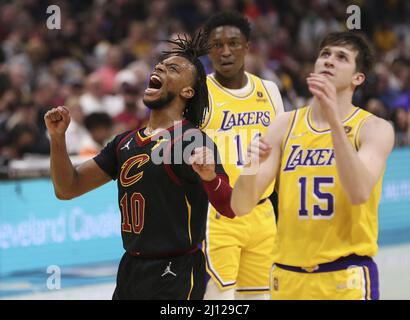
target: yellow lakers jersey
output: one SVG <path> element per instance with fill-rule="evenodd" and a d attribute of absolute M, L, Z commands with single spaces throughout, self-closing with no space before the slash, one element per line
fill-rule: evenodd
<path fill-rule="evenodd" d="M 229 177 L 230 185 L 233 186 L 240 175 L 245 159 L 247 148 L 252 139 L 265 135 L 267 128 L 278 112 L 272 98 L 261 79 L 251 74 L 246 73 L 249 84 L 249 90 L 240 94 L 236 94 L 234 90 L 227 89 L 217 82 L 213 75 L 208 75 L 207 82 L 209 93 L 210 110 L 202 128 L 208 136 L 212 138 L 218 148 L 224 168 Z M 268 197 L 273 191 L 274 183 L 267 189 L 262 198 Z"/>
<path fill-rule="evenodd" d="M 373 256 L 377 253 L 378 222 L 377 213 L 381 190 L 382 177 L 377 183 L 369 200 L 361 205 L 352 205 L 344 192 L 338 176 L 330 129 L 316 129 L 311 120 L 311 107 L 306 107 L 293 112 L 288 131 L 282 146 L 282 156 L 280 170 L 278 174 L 279 184 L 279 207 L 278 232 L 275 244 L 275 254 L 274 261 L 281 264 L 304 267 L 312 267 L 318 264 L 329 262 L 350 254 Z M 343 123 L 345 131 L 352 145 L 358 150 L 359 146 L 359 136 L 362 125 L 371 114 L 359 108 L 355 107 Z"/>

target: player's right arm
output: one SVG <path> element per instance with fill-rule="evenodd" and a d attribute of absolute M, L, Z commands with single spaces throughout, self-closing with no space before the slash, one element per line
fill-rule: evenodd
<path fill-rule="evenodd" d="M 65 133 L 70 122 L 70 115 L 68 109 L 62 106 L 50 110 L 45 114 L 44 118 L 47 129 L 50 136 L 50 161 L 51 177 L 54 187 L 55 193 L 58 199 L 68 200 L 81 195 L 98 187 L 110 181 L 111 177 L 100 168 L 94 160 L 88 160 L 76 168 L 73 165 L 68 155 L 66 145 Z"/>
<path fill-rule="evenodd" d="M 266 136 L 257 141 L 257 140 L 252 141 L 248 148 L 248 162 L 239 178 L 236 182 L 232 192 L 231 205 L 232 209 L 238 217 L 248 214 L 257 204 L 260 198 L 276 176 L 279 169 L 282 153 L 282 143 L 289 125 L 291 113 L 281 113 L 269 126 Z M 253 169 L 255 165 L 259 167 Z"/>

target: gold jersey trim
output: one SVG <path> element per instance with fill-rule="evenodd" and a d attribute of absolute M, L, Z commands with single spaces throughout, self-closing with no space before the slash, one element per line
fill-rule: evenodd
<path fill-rule="evenodd" d="M 202 130 L 206 128 L 212 118 L 213 113 L 214 109 L 214 102 L 211 94 L 209 92 L 208 94 L 209 104 L 209 108 L 207 113 L 206 114 L 204 121 L 201 125 L 200 129 L 202 129 Z"/>
<path fill-rule="evenodd" d="M 299 109 L 297 109 L 293 111 L 293 113 L 291 121 L 289 122 L 287 131 L 285 135 L 285 138 L 283 139 L 281 149 L 282 147 L 282 156 L 284 152 L 288 141 L 291 133 L 293 132 L 296 123 L 296 119 L 298 118 Z"/>
<path fill-rule="evenodd" d="M 191 300 L 191 295 L 194 285 L 194 280 L 193 271 L 193 267 L 191 270 L 190 283 L 191 281 L 190 289 L 188 295 L 187 300 Z"/>
<path fill-rule="evenodd" d="M 322 134 L 330 132 L 330 128 L 323 129 L 319 129 L 315 128 L 312 122 L 311 117 L 312 108 L 311 106 L 307 106 L 308 110 L 307 110 L 305 119 L 306 121 L 307 126 L 310 130 L 311 131 L 316 134 Z M 343 122 L 343 124 L 351 120 L 352 119 L 359 113 L 360 109 L 361 108 L 355 107 L 353 107 L 353 110 L 349 115 Z"/>
<path fill-rule="evenodd" d="M 360 133 L 363 126 L 366 121 L 367 120 L 371 117 L 370 116 L 369 114 L 368 116 L 362 119 L 357 126 L 357 127 L 354 138 L 354 144 L 357 152 L 359 149 L 360 145 L 359 143 Z"/>
<path fill-rule="evenodd" d="M 191 246 L 192 244 L 191 227 L 191 206 L 186 196 L 185 197 L 186 202 L 187 206 L 188 218 L 188 233 Z"/>

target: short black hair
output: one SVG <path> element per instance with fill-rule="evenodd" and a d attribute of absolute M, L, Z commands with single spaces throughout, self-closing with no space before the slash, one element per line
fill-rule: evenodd
<path fill-rule="evenodd" d="M 204 28 L 205 33 L 208 38 L 213 30 L 218 27 L 223 26 L 233 26 L 238 28 L 245 37 L 247 41 L 249 41 L 251 29 L 249 21 L 241 14 L 235 11 L 225 11 L 213 15 L 206 21 L 203 28 Z"/>
<path fill-rule="evenodd" d="M 87 130 L 90 131 L 96 128 L 101 127 L 111 128 L 113 124 L 113 122 L 111 118 L 107 113 L 103 112 L 93 112 L 85 117 L 84 122 L 84 124 Z"/>
<path fill-rule="evenodd" d="M 209 108 L 208 91 L 206 80 L 206 73 L 203 65 L 199 59 L 200 56 L 205 55 L 209 52 L 210 46 L 209 46 L 202 30 L 198 30 L 190 39 L 185 33 L 182 36 L 178 35 L 177 39 L 166 41 L 175 47 L 169 51 L 163 51 L 164 58 L 175 55 L 183 57 L 192 63 L 196 70 L 195 83 L 193 88 L 195 92 L 194 96 L 187 101 L 185 110 L 184 111 L 184 118 L 188 120 L 196 127 L 200 127 L 205 119 L 206 113 Z"/>
<path fill-rule="evenodd" d="M 358 52 L 356 59 L 356 71 L 364 73 L 366 75 L 372 68 L 375 60 L 373 51 L 369 43 L 366 38 L 362 35 L 356 32 L 348 31 L 343 32 L 337 32 L 329 33 L 321 42 L 319 48 L 319 53 L 325 46 L 340 46 L 349 47 L 354 50 Z"/>

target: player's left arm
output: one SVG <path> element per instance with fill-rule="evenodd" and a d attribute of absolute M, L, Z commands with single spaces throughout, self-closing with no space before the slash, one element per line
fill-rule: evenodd
<path fill-rule="evenodd" d="M 390 124 L 386 121 L 372 115 L 364 124 L 361 130 L 359 140 L 360 150 L 356 151 L 348 139 L 345 133 L 342 125 L 332 128 L 332 135 L 335 153 L 336 165 L 339 177 L 344 190 L 348 196 L 352 204 L 358 205 L 366 202 L 370 197 L 375 185 L 383 173 L 386 163 L 387 158 L 393 148 L 394 142 L 394 133 Z"/>
<path fill-rule="evenodd" d="M 385 120 L 372 116 L 364 123 L 359 136 L 359 151 L 355 150 L 344 131 L 344 126 L 337 112 L 338 104 L 335 86 L 323 76 L 316 74 L 312 74 L 308 79 L 309 89 L 318 101 L 325 116 L 330 126 L 335 155 L 337 171 L 343 188 L 352 204 L 357 205 L 364 203 L 368 200 L 377 182 L 383 173 L 386 163 L 387 158 L 393 148 L 394 142 L 394 131 L 390 124 Z"/>
<path fill-rule="evenodd" d="M 358 189 L 361 187 L 356 186 L 354 191 L 359 193 L 358 202 L 362 203 L 368 200 L 377 182 L 383 174 L 386 166 L 386 161 L 394 146 L 394 130 L 390 123 L 382 119 L 375 116 L 370 116 L 370 118 L 364 123 L 359 135 L 359 149 L 357 152 L 358 161 L 360 167 L 355 168 L 355 173 L 357 173 L 357 178 L 354 180 L 360 180 L 361 176 L 364 180 L 361 193 Z M 360 183 L 360 181 L 355 181 L 348 186 L 352 189 L 354 183 Z M 353 175 L 352 171 L 349 175 Z"/>

